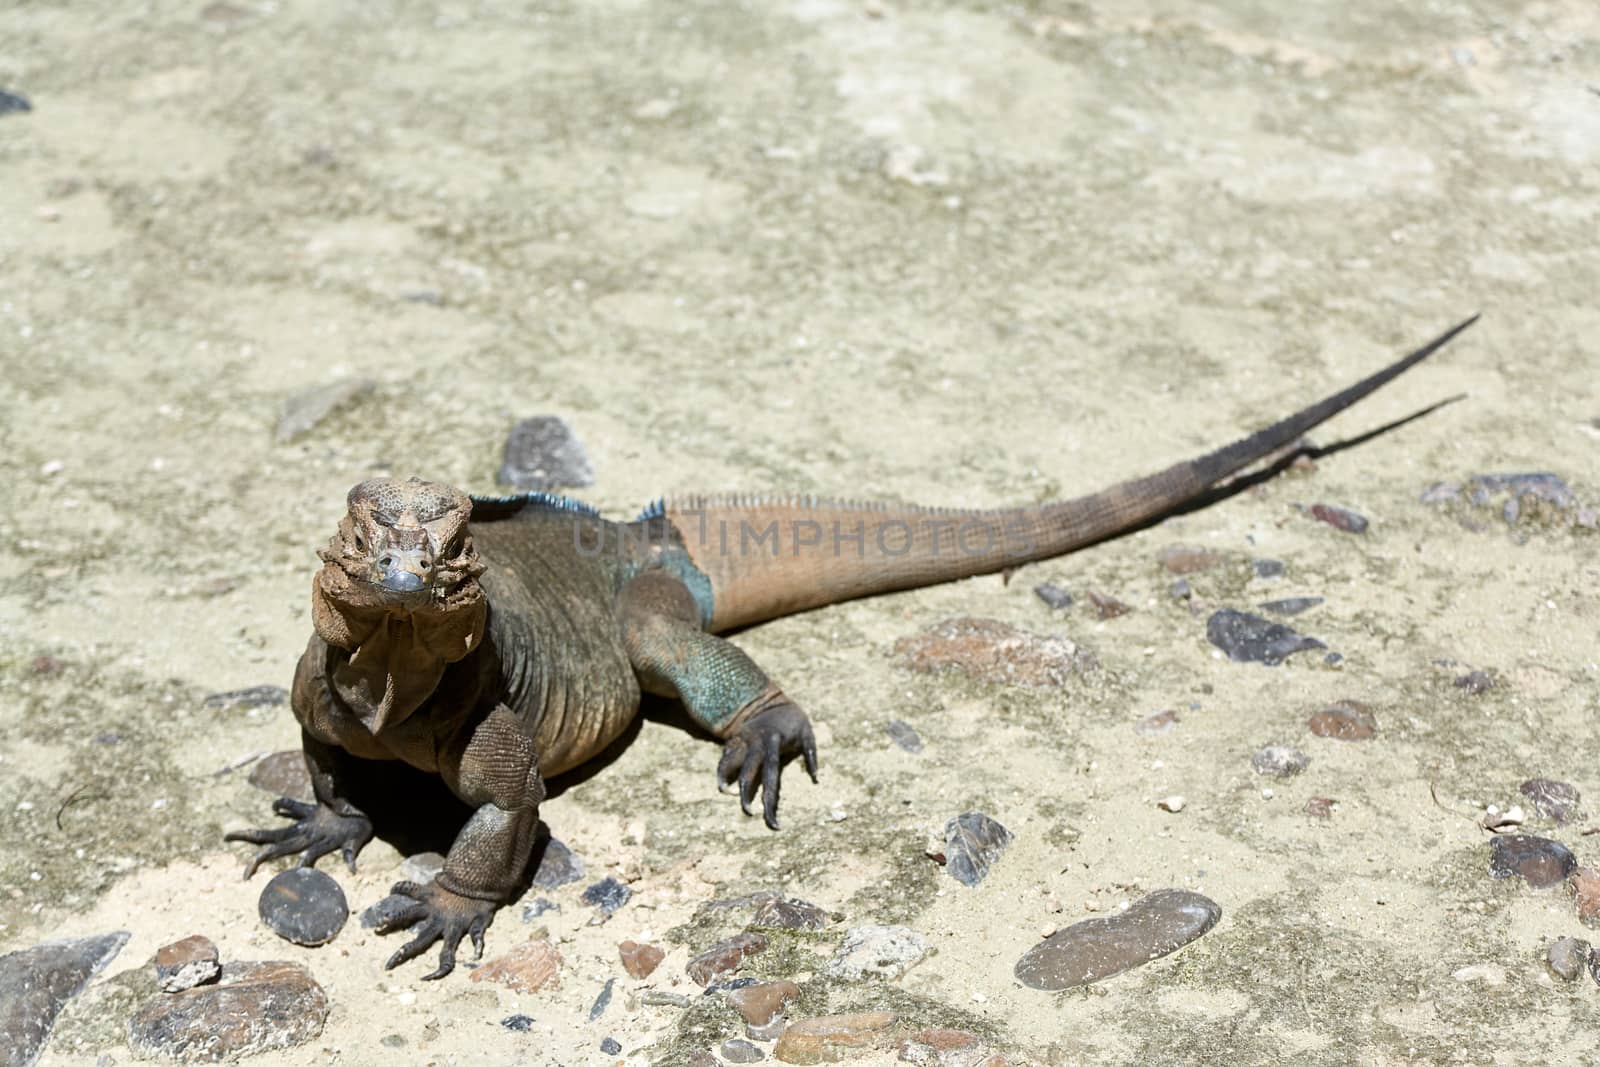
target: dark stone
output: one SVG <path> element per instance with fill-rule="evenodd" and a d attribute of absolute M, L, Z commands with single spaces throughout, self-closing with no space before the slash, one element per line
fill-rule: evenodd
<path fill-rule="evenodd" d="M 1285 564 L 1279 559 L 1252 559 L 1251 564 L 1254 575 L 1259 578 L 1269 579 L 1283 576 L 1286 571 Z"/>
<path fill-rule="evenodd" d="M 911 753 L 920 753 L 923 748 L 923 742 L 915 730 L 908 724 L 900 720 L 890 720 L 886 725 L 886 731 L 895 744 L 904 750 Z"/>
<path fill-rule="evenodd" d="M 536 887 L 547 890 L 552 890 L 582 879 L 585 869 L 583 861 L 562 842 L 550 836 L 538 861 L 538 866 L 531 883 Z"/>
<path fill-rule="evenodd" d="M 1116 598 L 1091 589 L 1087 595 L 1096 610 L 1099 619 L 1105 620 L 1125 615 L 1132 610 L 1130 606 Z"/>
<path fill-rule="evenodd" d="M 728 979 L 717 981 L 706 987 L 702 992 L 703 996 L 723 995 L 745 989 L 759 984 L 760 980 L 752 977 L 737 977 Z"/>
<path fill-rule="evenodd" d="M 1173 582 L 1169 588 L 1169 593 L 1174 599 L 1185 600 L 1189 599 L 1193 594 L 1193 590 L 1190 582 L 1186 579 L 1179 579 Z"/>
<path fill-rule="evenodd" d="M 289 692 L 281 686 L 267 685 L 260 685 L 242 689 L 217 693 L 207 696 L 203 702 L 204 706 L 214 708 L 252 708 L 285 705 L 289 700 Z"/>
<path fill-rule="evenodd" d="M 1570 510 L 1576 506 L 1576 497 L 1561 477 L 1549 472 L 1531 472 L 1525 473 L 1487 474 L 1474 476 L 1470 480 L 1470 497 L 1474 505 L 1481 507 L 1489 506 L 1495 496 L 1502 493 L 1509 494 L 1510 500 L 1524 503 L 1537 501 L 1562 510 Z M 1519 505 L 1518 514 L 1508 515 L 1508 521 L 1514 522 L 1520 511 Z"/>
<path fill-rule="evenodd" d="M 49 941 L 0 956 L 0 1049 L 5 1067 L 32 1067 L 64 1006 L 119 953 L 131 935 L 123 931 L 87 937 Z"/>
<path fill-rule="evenodd" d="M 607 917 L 611 916 L 629 900 L 633 892 L 628 886 L 615 878 L 609 877 L 591 885 L 584 890 L 581 899 L 586 903 L 598 907 L 602 914 Z"/>
<path fill-rule="evenodd" d="M 1262 610 L 1279 616 L 1292 616 L 1300 614 L 1323 603 L 1325 598 L 1305 596 L 1286 598 L 1261 603 L 1257 606 Z"/>
<path fill-rule="evenodd" d="M 827 914 L 820 908 L 802 900 L 782 898 L 773 893 L 758 904 L 751 921 L 751 926 L 816 931 L 824 928 L 828 920 Z"/>
<path fill-rule="evenodd" d="M 1591 955 L 1592 949 L 1587 941 L 1571 937 L 1562 937 L 1551 943 L 1547 949 L 1546 963 L 1553 975 L 1563 981 L 1570 982 L 1576 980 L 1584 971 Z"/>
<path fill-rule="evenodd" d="M 613 990 L 616 980 L 612 978 L 607 981 L 589 1010 L 588 1019 L 591 1023 L 598 1020 L 608 1008 L 612 998 Z"/>
<path fill-rule="evenodd" d="M 1520 793 L 1532 801 L 1536 809 L 1543 815 L 1559 824 L 1567 822 L 1577 814 L 1580 802 L 1580 793 L 1572 784 L 1545 778 L 1534 778 L 1522 782 L 1519 788 Z"/>
<path fill-rule="evenodd" d="M 732 1038 L 723 1042 L 719 1049 L 720 1054 L 725 1061 L 732 1063 L 751 1063 L 761 1061 L 764 1057 L 763 1051 L 750 1042 L 741 1038 Z"/>
<path fill-rule="evenodd" d="M 1328 647 L 1322 641 L 1299 634 L 1288 627 L 1251 614 L 1231 609 L 1221 609 L 1210 617 L 1207 624 L 1207 638 L 1212 644 L 1221 649 L 1235 662 L 1258 662 L 1268 666 L 1280 665 L 1285 657 L 1297 652 Z"/>
<path fill-rule="evenodd" d="M 1453 684 L 1470 695 L 1478 695 L 1493 688 L 1493 679 L 1487 672 L 1480 670 L 1475 670 L 1466 674 L 1456 677 Z"/>
<path fill-rule="evenodd" d="M 253 766 L 248 777 L 249 784 L 272 795 L 301 799 L 310 799 L 313 795 L 311 779 L 302 750 L 286 750 L 266 755 Z"/>
<path fill-rule="evenodd" d="M 304 390 L 287 399 L 275 431 L 275 439 L 280 444 L 289 443 L 307 433 L 338 409 L 373 392 L 377 383 L 370 379 L 346 379 Z"/>
<path fill-rule="evenodd" d="M 365 929 L 387 928 L 393 925 L 400 915 L 418 903 L 415 899 L 397 894 L 389 894 L 364 910 L 360 918 L 360 924 Z"/>
<path fill-rule="evenodd" d="M 521 917 L 524 922 L 531 922 L 547 913 L 560 911 L 559 905 L 549 899 L 540 897 L 525 905 L 521 913 Z"/>
<path fill-rule="evenodd" d="M 1369 524 L 1367 518 L 1352 510 L 1332 505 L 1316 504 L 1309 511 L 1315 518 L 1347 533 L 1362 534 L 1367 530 Z"/>
<path fill-rule="evenodd" d="M 1284 745 L 1266 745 L 1252 756 L 1251 763 L 1253 770 L 1258 774 L 1282 778 L 1299 774 L 1308 766 L 1309 760 L 1305 754 L 1297 749 Z"/>
<path fill-rule="evenodd" d="M 608 1036 L 601 1041 L 599 1046 L 601 1051 L 608 1055 L 619 1055 L 622 1051 L 622 1045 L 612 1037 Z"/>
<path fill-rule="evenodd" d="M 946 870 L 956 880 L 969 887 L 976 886 L 985 878 L 991 866 L 1013 840 L 1013 836 L 1004 826 L 981 812 L 966 812 L 949 821 L 945 827 L 946 853 Z"/>
<path fill-rule="evenodd" d="M 265 924 L 280 936 L 296 944 L 314 946 L 326 943 L 339 933 L 348 918 L 349 912 L 345 895 L 336 881 L 328 874 L 314 868 L 298 867 L 286 870 L 273 877 L 263 889 L 258 906 L 260 916 Z"/>
<path fill-rule="evenodd" d="M 11 91 L 0 89 L 0 115 L 15 113 L 24 113 L 32 110 L 31 102 L 24 96 Z"/>
<path fill-rule="evenodd" d="M 591 485 L 594 480 L 594 472 L 584 449 L 564 420 L 555 416 L 537 416 L 520 421 L 511 431 L 505 445 L 503 462 L 496 476 L 498 484 L 525 490 L 540 491 L 563 487 L 579 487 Z"/>
<path fill-rule="evenodd" d="M 702 987 L 710 985 L 722 976 L 733 974 L 747 956 L 763 952 L 768 946 L 768 940 L 762 935 L 747 932 L 738 934 L 719 942 L 692 958 L 686 966 L 686 972 L 692 980 Z"/>
<path fill-rule="evenodd" d="M 1544 888 L 1561 883 L 1577 869 L 1577 860 L 1571 851 L 1557 841 L 1531 835 L 1509 834 L 1495 837 L 1491 842 L 1490 873 L 1493 878 L 1500 879 L 1519 876 L 1532 888 Z"/>
<path fill-rule="evenodd" d="M 1097 982 L 1171 953 L 1208 932 L 1221 918 L 1221 908 L 1207 897 L 1186 890 L 1166 889 L 1152 892 L 1118 914 L 1082 921 L 1054 934 L 1026 952 L 1015 967 L 1015 976 L 1027 987 L 1044 990 L 1059 990 Z"/>
<path fill-rule="evenodd" d="M 201 935 L 194 935 L 162 947 L 156 953 L 154 964 L 159 987 L 163 992 L 175 993 L 217 980 L 221 972 L 218 951 L 214 943 Z"/>
<path fill-rule="evenodd" d="M 535 1021 L 532 1017 L 524 1014 L 514 1014 L 501 1020 L 501 1025 L 512 1032 L 523 1033 L 529 1032 L 534 1025 Z"/>
<path fill-rule="evenodd" d="M 1377 719 L 1366 705 L 1353 701 L 1345 701 L 1330 706 L 1313 714 L 1308 721 L 1308 729 L 1316 736 L 1345 741 L 1367 741 L 1376 735 Z"/>
<path fill-rule="evenodd" d="M 136 1056 L 193 1062 L 220 1062 L 275 1049 L 286 1049 L 314 1039 L 321 1031 L 328 1012 L 328 998 L 306 969 L 289 961 L 229 963 L 217 984 L 199 987 L 175 994 L 158 996 L 146 1002 L 128 1022 L 128 1044 Z"/>
<path fill-rule="evenodd" d="M 1071 607 L 1074 599 L 1071 593 L 1051 583 L 1040 583 L 1033 588 L 1034 594 L 1052 610 L 1064 610 Z"/>

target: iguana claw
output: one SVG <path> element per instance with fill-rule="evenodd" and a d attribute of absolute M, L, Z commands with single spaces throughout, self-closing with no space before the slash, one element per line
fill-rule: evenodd
<path fill-rule="evenodd" d="M 761 709 L 750 715 L 728 738 L 717 771 L 719 788 L 739 782 L 741 809 L 749 816 L 758 783 L 762 791 L 764 821 L 770 829 L 779 830 L 777 810 L 779 800 L 781 767 L 785 759 L 798 753 L 802 756 L 807 771 L 813 782 L 817 781 L 817 762 L 816 745 L 809 719 L 797 706 L 786 702 Z"/>
<path fill-rule="evenodd" d="M 395 952 L 385 964 L 385 969 L 391 969 L 421 954 L 437 942 L 442 942 L 438 967 L 422 980 L 437 980 L 453 972 L 456 960 L 456 952 L 463 937 L 470 937 L 478 959 L 483 955 L 484 935 L 499 905 L 459 895 L 434 883 L 399 882 L 392 887 L 391 893 L 411 898 L 416 903 L 386 919 L 376 929 L 381 935 L 416 926 L 412 939 Z"/>
<path fill-rule="evenodd" d="M 356 870 L 356 856 L 374 834 L 372 822 L 362 815 L 340 815 L 325 806 L 280 796 L 273 804 L 273 813 L 296 820 L 292 825 L 282 827 L 233 831 L 224 835 L 225 841 L 242 841 L 264 846 L 250 859 L 243 876 L 247 881 L 263 862 L 301 852 L 300 866 L 311 867 L 324 855 L 339 850 L 352 873 Z"/>

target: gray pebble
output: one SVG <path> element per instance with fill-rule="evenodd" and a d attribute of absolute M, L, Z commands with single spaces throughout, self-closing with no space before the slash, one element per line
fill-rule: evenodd
<path fill-rule="evenodd" d="M 611 1001 L 616 978 L 612 978 L 607 981 L 589 1010 L 588 1020 L 592 1022 L 597 1020 L 604 1014 Z"/>
<path fill-rule="evenodd" d="M 557 416 L 536 416 L 521 421 L 511 430 L 505 445 L 503 462 L 495 478 L 499 484 L 525 490 L 540 491 L 563 487 L 581 487 L 593 484 L 594 473 L 586 452 L 566 422 Z"/>
<path fill-rule="evenodd" d="M 1580 794 L 1576 787 L 1568 783 L 1546 778 L 1534 778 L 1522 782 L 1519 788 L 1520 793 L 1532 801 L 1539 812 L 1559 824 L 1567 822 L 1577 814 L 1580 802 Z"/>
<path fill-rule="evenodd" d="M 824 976 L 851 981 L 873 978 L 895 980 L 928 955 L 930 949 L 926 939 L 909 927 L 868 924 L 849 929 L 834 957 L 823 969 Z"/>
<path fill-rule="evenodd" d="M 397 880 L 426 884 L 432 882 L 441 871 L 446 858 L 438 852 L 426 851 L 408 856 L 400 865 L 397 872 Z"/>
<path fill-rule="evenodd" d="M 114 959 L 131 936 L 126 930 L 94 936 L 48 941 L 0 956 L 0 1034 L 5 1038 L 2 1063 L 24 1065 L 34 1063 L 64 1007 L 87 986 L 89 980 Z"/>
<path fill-rule="evenodd" d="M 560 912 L 560 906 L 547 898 L 540 897 L 525 905 L 520 916 L 524 922 L 530 922 L 549 912 Z"/>
<path fill-rule="evenodd" d="M 1040 583 L 1034 587 L 1033 592 L 1041 600 L 1052 610 L 1065 610 L 1073 604 L 1073 596 L 1067 591 L 1051 583 Z"/>
<path fill-rule="evenodd" d="M 329 875 L 317 869 L 297 867 L 281 872 L 270 880 L 264 888 L 258 903 L 258 911 L 264 923 L 280 936 L 294 943 L 306 946 L 321 945 L 333 939 L 343 927 L 349 914 L 346 898 L 338 883 Z"/>
<path fill-rule="evenodd" d="M 599 1046 L 601 1051 L 608 1055 L 619 1055 L 622 1051 L 622 1045 L 612 1037 L 608 1036 L 601 1041 Z"/>
<path fill-rule="evenodd" d="M 1569 982 L 1575 980 L 1582 974 L 1588 963 L 1592 949 L 1587 941 L 1571 937 L 1562 937 L 1551 943 L 1547 949 L 1546 962 L 1549 969 L 1558 979 Z"/>
<path fill-rule="evenodd" d="M 1097 982 L 1171 953 L 1211 930 L 1221 918 L 1221 908 L 1207 897 L 1186 890 L 1166 889 L 1152 892 L 1118 914 L 1086 920 L 1055 933 L 1026 952 L 1015 967 L 1015 976 L 1027 987 L 1044 990 L 1059 990 Z"/>
<path fill-rule="evenodd" d="M 614 877 L 609 876 L 585 889 L 581 897 L 584 902 L 598 907 L 603 915 L 609 917 L 625 904 L 632 895 L 631 889 Z"/>
<path fill-rule="evenodd" d="M 1285 564 L 1279 559 L 1252 559 L 1251 564 L 1254 575 L 1260 578 L 1269 579 L 1283 576 L 1286 570 Z"/>
<path fill-rule="evenodd" d="M 640 1004 L 647 1006 L 668 1006 L 680 1008 L 688 1008 L 692 1003 L 691 998 L 685 995 L 659 990 L 647 990 L 640 995 Z"/>
<path fill-rule="evenodd" d="M 1253 769 L 1258 774 L 1282 778 L 1297 775 L 1308 766 L 1309 759 L 1303 752 L 1290 746 L 1271 744 L 1263 747 L 1252 756 L 1251 763 Z"/>
<path fill-rule="evenodd" d="M 920 753 L 923 749 L 923 742 L 913 727 L 898 719 L 888 721 L 885 728 L 890 738 L 901 748 L 910 753 Z"/>
<path fill-rule="evenodd" d="M 969 887 L 976 886 L 985 878 L 991 866 L 1013 840 L 1013 835 L 1002 825 L 982 812 L 966 812 L 949 821 L 945 826 L 946 856 L 946 870 L 956 880 Z"/>
<path fill-rule="evenodd" d="M 1470 695 L 1478 695 L 1493 688 L 1493 679 L 1487 672 L 1480 670 L 1475 670 L 1454 678 L 1454 687 L 1461 689 Z"/>
<path fill-rule="evenodd" d="M 1305 596 L 1279 599 L 1260 603 L 1258 607 L 1262 610 L 1279 616 L 1292 616 L 1300 614 L 1323 603 L 1325 598 Z"/>
<path fill-rule="evenodd" d="M 32 110 L 31 102 L 24 96 L 18 93 L 6 90 L 0 90 L 0 115 L 15 113 L 24 113 Z"/>
<path fill-rule="evenodd" d="M 761 1061 L 764 1057 L 763 1051 L 749 1041 L 739 1038 L 733 1038 L 723 1042 L 719 1049 L 721 1057 L 731 1063 L 751 1063 Z"/>
<path fill-rule="evenodd" d="M 585 869 L 583 861 L 562 842 L 550 836 L 546 842 L 543 852 L 539 854 L 537 870 L 532 879 L 532 884 L 541 889 L 552 890 L 582 879 Z"/>
<path fill-rule="evenodd" d="M 286 705 L 289 700 L 289 691 L 280 686 L 270 685 L 259 685 L 242 689 L 212 694 L 204 699 L 203 706 L 213 708 L 233 708 L 237 707 L 250 708 Z"/>
<path fill-rule="evenodd" d="M 1366 517 L 1350 509 L 1332 505 L 1316 504 L 1310 509 L 1310 513 L 1317 519 L 1345 532 L 1353 534 L 1364 534 L 1368 528 L 1369 523 Z"/>
<path fill-rule="evenodd" d="M 1207 638 L 1212 644 L 1221 649 L 1235 662 L 1258 662 L 1268 666 L 1277 666 L 1288 656 L 1296 652 L 1328 647 L 1320 640 L 1299 634 L 1288 627 L 1251 614 L 1230 609 L 1220 609 L 1207 620 Z"/>
<path fill-rule="evenodd" d="M 501 1026 L 513 1032 L 522 1033 L 529 1032 L 536 1021 L 530 1016 L 523 1014 L 514 1014 L 501 1020 Z"/>

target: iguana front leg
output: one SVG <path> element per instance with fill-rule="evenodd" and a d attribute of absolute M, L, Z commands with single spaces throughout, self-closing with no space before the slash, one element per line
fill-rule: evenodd
<path fill-rule="evenodd" d="M 414 927 L 413 938 L 392 955 L 385 968 L 393 968 L 441 942 L 438 968 L 423 977 L 427 980 L 442 978 L 453 970 L 460 941 L 469 936 L 478 955 L 482 956 L 484 934 L 498 908 L 518 895 L 532 850 L 538 821 L 538 807 L 545 794 L 531 734 L 514 714 L 501 705 L 446 744 L 438 760 L 443 780 L 460 799 L 478 807 L 454 841 L 439 875 L 427 885 L 401 881 L 391 890 L 416 902 L 378 928 L 381 934 Z"/>
<path fill-rule="evenodd" d="M 679 579 L 660 571 L 649 571 L 630 580 L 619 593 L 618 612 L 625 649 L 644 690 L 680 699 L 693 719 L 726 741 L 717 772 L 719 787 L 738 783 L 742 811 L 749 816 L 758 785 L 762 792 L 764 822 L 776 831 L 782 765 L 789 757 L 800 755 L 813 782 L 817 780 L 816 745 L 809 719 L 741 649 L 703 630 L 692 594 Z"/>
<path fill-rule="evenodd" d="M 243 841 L 263 846 L 250 858 L 243 876 L 248 880 L 263 862 L 301 852 L 300 866 L 311 867 L 323 856 L 339 850 L 351 871 L 355 872 L 357 854 L 371 840 L 374 830 L 371 820 L 344 797 L 344 782 L 348 777 L 348 763 L 354 758 L 341 748 L 324 742 L 302 729 L 302 744 L 316 802 L 312 805 L 289 797 L 279 797 L 272 806 L 276 814 L 297 820 L 289 826 L 232 831 L 224 835 L 226 841 Z"/>

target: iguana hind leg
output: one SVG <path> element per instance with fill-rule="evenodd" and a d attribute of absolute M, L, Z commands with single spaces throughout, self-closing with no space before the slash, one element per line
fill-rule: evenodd
<path fill-rule="evenodd" d="M 693 719 L 726 742 L 718 768 L 719 786 L 738 782 L 742 809 L 748 814 L 758 786 L 762 793 L 764 822 L 776 830 L 781 766 L 788 757 L 800 755 L 813 782 L 817 776 L 816 746 L 809 720 L 741 649 L 701 628 L 699 610 L 689 589 L 678 579 L 661 571 L 649 571 L 630 580 L 619 593 L 618 612 L 625 649 L 644 690 L 680 699 Z"/>

